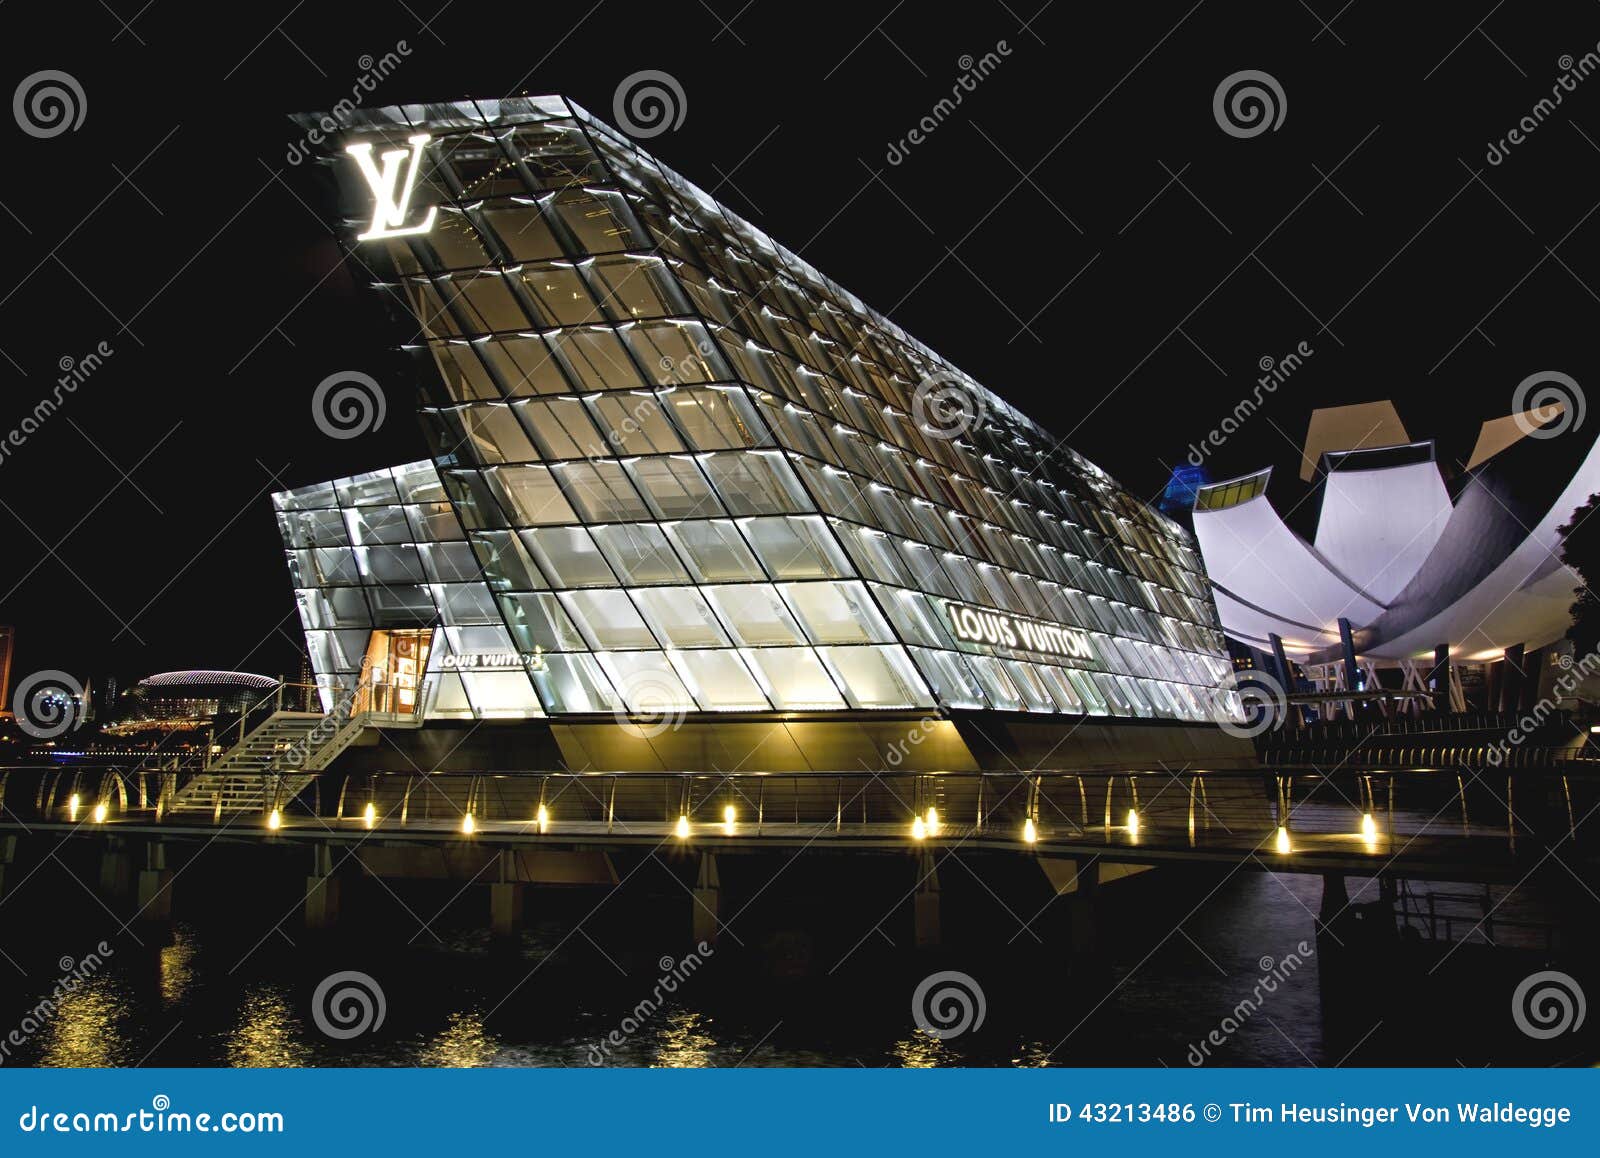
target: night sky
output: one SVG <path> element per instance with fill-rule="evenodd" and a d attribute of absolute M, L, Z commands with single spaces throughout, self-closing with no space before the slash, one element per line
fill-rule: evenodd
<path fill-rule="evenodd" d="M 683 124 L 644 145 L 1148 498 L 1254 386 L 1261 362 L 1307 345 L 1313 354 L 1208 461 L 1215 478 L 1275 464 L 1272 498 L 1285 511 L 1306 497 L 1295 467 L 1313 407 L 1394 397 L 1413 437 L 1436 436 L 1447 468 L 1465 459 L 1480 421 L 1507 413 L 1517 383 L 1545 369 L 1600 383 L 1593 336 L 1600 301 L 1600 74 L 1579 80 L 1496 165 L 1485 156 L 1600 43 L 1600 8 L 1591 2 L 1542 5 L 1348 3 L 1109 5 L 1088 24 L 1082 5 L 1009 0 L 957 6 L 740 3 L 517 5 L 417 0 L 367 5 L 194 6 L 108 1 L 0 9 L 7 88 L 44 69 L 70 73 L 86 94 L 82 126 L 42 140 L 3 121 L 0 440 L 54 390 L 63 359 L 113 351 L 41 427 L 0 458 L 0 621 L 19 628 L 16 676 L 44 667 L 127 681 L 176 666 L 295 672 L 300 639 L 268 492 L 425 456 L 411 394 L 378 301 L 331 242 L 311 167 L 288 165 L 292 112 L 328 108 L 355 85 L 365 56 L 410 49 L 367 104 L 562 92 L 609 122 L 618 82 L 645 68 L 670 72 L 687 95 Z M 355 441 L 330 440 L 311 421 L 312 390 L 339 370 L 367 371 L 388 388 L 388 421 Z M 1243 139 L 1222 131 L 1212 109 L 1219 82 L 1242 69 L 1269 73 L 1283 89 L 1287 111 L 1276 129 Z M 959 80 L 967 56 L 1002 59 L 898 165 L 886 156 Z"/>

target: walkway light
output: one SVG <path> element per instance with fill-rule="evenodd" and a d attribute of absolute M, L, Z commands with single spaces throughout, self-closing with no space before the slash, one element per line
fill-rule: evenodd
<path fill-rule="evenodd" d="M 80 806 L 80 795 L 74 792 L 70 797 L 69 802 L 69 818 L 72 822 L 76 822 Z"/>
<path fill-rule="evenodd" d="M 911 835 L 914 840 L 922 841 L 927 834 L 926 824 L 922 816 L 915 816 L 911 828 Z"/>
<path fill-rule="evenodd" d="M 926 818 L 926 826 L 929 835 L 938 835 L 940 830 L 940 818 L 937 808 L 930 806 L 927 811 Z"/>
<path fill-rule="evenodd" d="M 687 839 L 690 835 L 690 823 L 686 814 L 681 813 L 677 821 L 675 828 L 675 835 L 680 839 Z"/>
<path fill-rule="evenodd" d="M 1362 817 L 1361 828 L 1363 839 L 1369 842 L 1373 841 L 1378 837 L 1377 828 L 1375 820 L 1371 813 L 1364 813 Z"/>
<path fill-rule="evenodd" d="M 1031 817 L 1025 820 L 1022 832 L 1022 837 L 1025 842 L 1031 844 L 1036 843 L 1038 835 L 1035 823 Z"/>
<path fill-rule="evenodd" d="M 365 807 L 363 817 L 364 823 L 366 828 L 370 829 L 375 826 L 376 818 L 375 804 L 369 801 Z"/>
<path fill-rule="evenodd" d="M 1286 826 L 1279 826 L 1276 831 L 1275 844 L 1275 850 L 1278 854 L 1287 855 L 1292 851 L 1289 834 Z"/>
<path fill-rule="evenodd" d="M 472 835 L 475 831 L 475 822 L 473 814 L 470 811 L 464 814 L 462 823 L 461 830 L 464 835 Z"/>
<path fill-rule="evenodd" d="M 547 832 L 549 823 L 549 813 L 547 807 L 541 803 L 538 807 L 536 814 L 536 824 L 539 832 L 543 833 Z"/>
<path fill-rule="evenodd" d="M 1135 837 L 1139 835 L 1141 823 L 1139 815 L 1136 810 L 1130 809 L 1127 815 L 1127 820 L 1126 825 L 1129 835 Z"/>
<path fill-rule="evenodd" d="M 736 817 L 736 808 L 730 804 L 725 806 L 723 813 L 723 825 L 726 833 L 730 835 L 733 833 Z"/>
<path fill-rule="evenodd" d="M 93 823 L 99 824 L 104 823 L 106 819 L 108 810 L 106 804 L 102 802 L 97 804 L 94 808 L 92 814 Z"/>
<path fill-rule="evenodd" d="M 266 822 L 267 828 L 272 831 L 276 831 L 281 828 L 282 820 L 280 810 L 274 807 L 269 813 Z"/>

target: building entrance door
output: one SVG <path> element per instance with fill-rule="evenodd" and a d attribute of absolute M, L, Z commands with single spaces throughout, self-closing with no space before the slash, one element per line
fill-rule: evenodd
<path fill-rule="evenodd" d="M 377 629 L 372 632 L 364 662 L 362 684 L 357 698 L 356 711 L 392 715 L 412 715 L 421 710 L 421 691 L 433 634 L 431 630 L 397 630 Z"/>

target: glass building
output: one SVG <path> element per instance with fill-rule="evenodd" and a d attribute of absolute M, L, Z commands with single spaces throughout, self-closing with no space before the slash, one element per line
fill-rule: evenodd
<path fill-rule="evenodd" d="M 323 705 L 359 683 L 378 710 L 445 719 L 554 717 L 687 718 L 716 713 L 1021 713 L 1077 719 L 1208 723 L 1216 689 L 1230 672 L 1214 606 L 1188 533 L 848 291 L 568 100 L 543 97 L 367 109 L 337 126 L 324 159 L 339 185 L 340 235 L 394 306 L 399 345 L 416 361 L 430 460 L 284 492 L 274 498 Z"/>

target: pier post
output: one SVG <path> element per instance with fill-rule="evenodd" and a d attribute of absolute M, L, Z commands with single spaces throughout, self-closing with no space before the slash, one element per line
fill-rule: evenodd
<path fill-rule="evenodd" d="M 324 842 L 316 844 L 313 849 L 313 873 L 306 878 L 306 891 L 304 909 L 305 926 L 308 931 L 325 931 L 334 928 L 339 922 L 343 881 L 334 871 L 333 862 L 334 847 Z"/>
<path fill-rule="evenodd" d="M 172 916 L 172 883 L 173 873 L 167 867 L 164 844 L 160 841 L 150 841 L 144 847 L 144 867 L 138 872 L 136 898 L 138 918 L 143 921 L 156 922 L 170 921 Z"/>
<path fill-rule="evenodd" d="M 133 894 L 133 871 L 131 854 L 124 839 L 119 837 L 108 837 L 101 858 L 99 877 L 99 889 L 108 899 L 124 900 Z"/>
<path fill-rule="evenodd" d="M 15 862 L 18 845 L 18 837 L 14 835 L 7 835 L 0 838 L 0 898 L 4 898 L 7 882 L 7 877 L 12 866 Z"/>
<path fill-rule="evenodd" d="M 693 891 L 692 924 L 691 932 L 693 943 L 715 944 L 720 930 L 720 881 L 715 854 L 708 852 L 702 852 L 700 858 L 696 885 Z"/>
<path fill-rule="evenodd" d="M 942 942 L 940 887 L 936 865 L 931 853 L 923 852 L 917 859 L 917 882 L 913 899 L 914 943 L 918 949 L 938 947 Z"/>
<path fill-rule="evenodd" d="M 499 941 L 513 941 L 519 937 L 524 924 L 525 884 L 519 881 L 514 852 L 503 850 L 497 854 L 500 880 L 490 884 L 490 911 L 492 936 Z"/>

